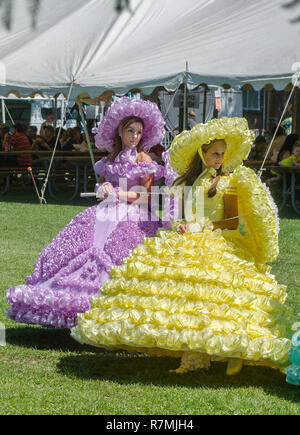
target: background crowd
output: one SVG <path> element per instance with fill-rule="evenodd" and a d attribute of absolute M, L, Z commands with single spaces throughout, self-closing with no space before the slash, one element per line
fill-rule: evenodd
<path fill-rule="evenodd" d="M 12 151 L 52 151 L 55 146 L 57 135 L 59 136 L 56 150 L 67 151 L 87 151 L 88 147 L 85 134 L 81 132 L 81 128 L 77 127 L 65 129 L 53 128 L 53 115 L 48 115 L 45 122 L 41 125 L 39 133 L 36 126 L 27 126 L 23 123 L 15 123 L 10 132 L 9 127 L 5 124 L 0 125 L 0 150 L 5 152 Z M 10 166 L 27 166 L 32 164 L 32 154 L 23 154 L 16 156 L 6 156 L 6 158 L 1 160 L 1 165 Z"/>
<path fill-rule="evenodd" d="M 39 132 L 36 126 L 27 126 L 22 123 L 16 123 L 10 131 L 9 127 L 5 124 L 0 125 L 0 151 L 51 151 L 54 149 L 57 135 L 59 134 L 57 146 L 57 150 L 66 151 L 88 151 L 87 140 L 80 127 L 69 128 L 65 129 L 54 128 L 54 118 L 53 114 L 48 114 L 45 121 L 41 126 Z M 259 133 L 254 142 L 252 150 L 249 156 L 249 160 L 262 161 L 265 156 L 272 139 L 276 131 L 275 138 L 266 159 L 276 164 L 287 166 L 300 166 L 300 148 L 299 135 L 291 132 L 290 127 L 282 124 L 277 130 L 277 124 L 273 122 L 268 124 L 268 128 Z M 25 155 L 11 156 L 1 159 L 0 166 L 27 166 L 32 164 L 32 154 L 23 154 Z M 161 157 L 164 148 L 159 144 L 151 149 L 152 158 L 156 159 Z M 194 127 L 197 123 L 194 112 L 189 112 L 189 117 L 188 130 Z M 90 141 L 93 145 L 93 136 L 91 133 Z"/>
<path fill-rule="evenodd" d="M 277 129 L 277 125 L 274 123 L 270 123 L 267 130 L 263 134 L 259 134 L 256 138 L 251 152 L 248 159 L 255 160 L 263 160 L 269 147 L 270 143 L 275 133 L 275 138 L 267 156 L 267 160 L 271 161 L 275 164 L 286 166 L 300 165 L 300 159 L 299 154 L 300 148 L 299 135 L 294 133 L 289 133 L 289 130 L 282 125 Z"/>

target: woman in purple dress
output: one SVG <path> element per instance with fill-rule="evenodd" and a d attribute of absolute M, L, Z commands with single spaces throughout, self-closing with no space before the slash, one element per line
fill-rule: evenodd
<path fill-rule="evenodd" d="M 108 156 L 96 163 L 95 170 L 100 176 L 99 182 L 96 186 L 96 195 L 102 202 L 78 214 L 42 251 L 38 257 L 32 274 L 26 277 L 26 285 L 19 285 L 7 290 L 7 299 L 11 307 L 7 312 L 9 317 L 18 322 L 65 328 L 70 328 L 77 324 L 77 313 L 83 313 L 89 309 L 91 296 L 97 292 L 108 277 L 111 266 L 122 264 L 122 258 L 129 255 L 130 250 L 143 241 L 143 237 L 155 236 L 158 228 L 163 224 L 156 215 L 151 214 L 148 207 L 149 193 L 154 181 L 165 175 L 165 168 L 152 161 L 146 151 L 161 142 L 164 132 L 164 120 L 157 106 L 149 101 L 135 100 L 124 97 L 113 104 L 108 110 L 98 127 L 94 142 L 98 148 L 110 152 Z"/>

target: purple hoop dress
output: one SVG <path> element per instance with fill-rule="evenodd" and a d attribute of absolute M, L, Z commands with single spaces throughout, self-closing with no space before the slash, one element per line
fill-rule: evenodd
<path fill-rule="evenodd" d="M 122 265 L 122 258 L 128 256 L 131 249 L 142 242 L 144 237 L 155 237 L 158 228 L 163 226 L 163 222 L 149 212 L 148 207 L 136 204 L 119 201 L 116 194 L 120 178 L 126 178 L 128 190 L 140 184 L 140 178 L 154 173 L 155 180 L 165 176 L 165 168 L 153 161 L 149 163 L 142 162 L 136 163 L 137 151 L 126 148 L 113 162 L 109 162 L 104 158 L 95 164 L 95 170 L 115 187 L 114 191 L 109 195 L 108 199 L 79 213 L 41 252 L 35 264 L 33 274 L 27 276 L 26 285 L 18 285 L 7 290 L 7 299 L 12 308 L 7 311 L 8 316 L 17 322 L 64 328 L 71 328 L 77 324 L 77 313 L 82 313 L 90 309 L 90 300 L 93 294 L 97 293 L 105 280 L 109 278 L 109 272 L 112 265 Z"/>

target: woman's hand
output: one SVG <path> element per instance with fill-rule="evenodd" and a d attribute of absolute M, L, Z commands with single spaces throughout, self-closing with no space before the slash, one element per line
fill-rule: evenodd
<path fill-rule="evenodd" d="M 206 229 L 213 230 L 213 223 L 206 217 L 202 217 L 199 221 L 191 223 L 183 223 L 179 224 L 176 228 L 176 231 L 180 234 L 184 234 L 185 232 L 198 233 L 202 232 Z"/>
<path fill-rule="evenodd" d="M 108 195 L 111 191 L 112 192 L 114 188 L 112 184 L 108 182 L 103 184 L 102 185 L 97 191 L 96 194 L 96 198 L 99 200 L 103 200 L 107 194 Z"/>
<path fill-rule="evenodd" d="M 180 224 L 177 229 L 177 232 L 180 234 L 184 234 L 187 230 L 187 225 L 185 224 Z"/>

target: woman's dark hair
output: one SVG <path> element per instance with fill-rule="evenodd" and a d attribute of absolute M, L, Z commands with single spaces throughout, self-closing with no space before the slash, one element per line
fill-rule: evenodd
<path fill-rule="evenodd" d="M 116 157 L 122 150 L 122 139 L 119 134 L 119 128 L 120 126 L 122 130 L 128 127 L 135 122 L 140 122 L 144 129 L 144 123 L 142 119 L 138 117 L 130 116 L 128 116 L 123 119 L 120 123 L 119 127 L 115 129 L 114 136 L 115 136 L 114 141 L 114 151 L 108 155 L 108 161 L 113 161 Z M 140 151 L 143 143 L 142 138 L 137 146 L 137 150 Z"/>
<path fill-rule="evenodd" d="M 16 123 L 15 123 L 14 127 L 18 133 L 25 133 L 27 129 L 25 124 L 20 122 Z"/>
<path fill-rule="evenodd" d="M 81 128 L 79 127 L 75 127 L 71 129 L 70 134 L 71 138 L 74 138 L 76 134 L 77 133 L 81 134 Z"/>
<path fill-rule="evenodd" d="M 299 139 L 299 135 L 297 134 L 289 134 L 286 138 L 284 143 L 281 148 L 278 154 L 277 161 L 278 162 L 280 162 L 282 159 L 283 154 L 288 151 L 291 155 L 293 147 L 295 144 Z"/>
<path fill-rule="evenodd" d="M 278 129 L 275 137 L 277 137 L 281 135 L 284 135 L 285 133 L 285 128 L 283 126 L 279 126 L 279 128 Z M 274 135 L 277 128 L 276 124 L 274 124 L 274 126 L 270 129 L 270 133 L 271 131 L 272 135 Z"/>
<path fill-rule="evenodd" d="M 267 143 L 265 137 L 261 135 L 260 135 L 256 137 L 254 143 L 256 145 L 265 144 Z"/>
<path fill-rule="evenodd" d="M 37 132 L 37 127 L 33 125 L 29 125 L 31 126 L 28 126 L 28 130 L 29 129 L 33 130 Z"/>
<path fill-rule="evenodd" d="M 187 172 L 178 178 L 173 182 L 173 185 L 178 185 L 183 184 L 186 186 L 192 186 L 198 176 L 202 173 L 203 169 L 203 163 L 199 154 L 197 152 L 191 163 Z M 224 175 L 222 171 L 222 165 L 217 171 L 217 177 L 215 178 L 208 191 L 208 197 L 213 197 L 216 193 L 216 189 L 221 175 Z M 210 146 L 221 139 L 217 139 L 207 144 L 202 145 L 202 151 L 203 153 L 207 152 Z"/>
<path fill-rule="evenodd" d="M 60 131 L 60 137 L 67 131 L 63 128 L 60 129 L 60 127 L 57 127 L 55 130 L 55 136 L 57 136 Z"/>
<path fill-rule="evenodd" d="M 9 133 L 9 128 L 5 126 L 6 127 L 1 127 L 0 130 L 0 136 L 3 135 L 3 136 L 7 133 Z"/>

